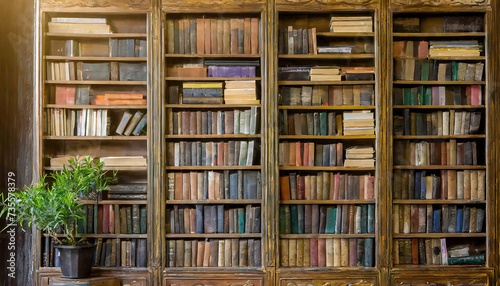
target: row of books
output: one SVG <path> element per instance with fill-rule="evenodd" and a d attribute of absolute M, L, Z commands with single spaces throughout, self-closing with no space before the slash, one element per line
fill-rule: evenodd
<path fill-rule="evenodd" d="M 196 205 L 196 207 L 183 207 L 179 208 L 176 204 L 173 209 L 167 210 L 167 224 L 166 229 L 167 233 L 178 234 L 191 233 L 206 234 L 221 233 L 261 233 L 261 208 L 248 205 L 244 207 L 229 207 L 222 205 Z"/>
<path fill-rule="evenodd" d="M 280 239 L 280 266 L 285 267 L 353 267 L 359 266 L 362 267 L 374 267 L 374 238 L 354 238 L 350 239 L 344 238 L 312 238 L 310 239 Z"/>
<path fill-rule="evenodd" d="M 90 109 L 72 110 L 61 108 L 49 108 L 44 111 L 45 124 L 44 133 L 50 136 L 106 136 L 110 134 L 111 119 L 108 115 L 108 110 L 104 109 Z M 142 130 L 138 130 L 139 133 Z"/>
<path fill-rule="evenodd" d="M 87 81 L 147 81 L 147 63 L 130 63 L 122 62 L 98 63 L 76 62 L 71 61 L 69 62 L 47 62 L 47 80 L 64 81 Z"/>
<path fill-rule="evenodd" d="M 484 31 L 484 17 L 475 15 L 461 15 L 457 16 L 451 15 L 450 16 L 434 17 L 394 17 L 394 32 L 410 33 L 429 32 L 433 32 L 437 33 L 442 32 L 446 33 L 463 32 L 479 32 Z"/>
<path fill-rule="evenodd" d="M 312 142 L 280 142 L 278 146 L 279 148 L 279 166 L 343 166 L 343 142 L 328 144 L 319 144 Z"/>
<path fill-rule="evenodd" d="M 344 162 L 344 167 L 375 167 L 374 151 L 375 153 L 373 146 L 354 146 L 346 149 L 346 158 Z"/>
<path fill-rule="evenodd" d="M 330 27 L 330 32 L 336 33 L 337 32 L 373 32 L 373 16 L 332 16 L 330 22 L 329 29 Z"/>
<path fill-rule="evenodd" d="M 483 170 L 466 170 L 462 171 L 450 170 L 441 170 L 436 173 L 430 173 L 427 171 L 401 170 L 394 170 L 393 181 L 393 199 L 419 199 L 424 200 L 428 199 L 473 200 L 486 200 L 486 172 Z"/>
<path fill-rule="evenodd" d="M 309 66 L 293 66 L 291 67 L 278 67 L 278 80 L 281 81 L 343 81 L 341 80 L 350 81 L 370 81 L 375 79 L 375 67 L 341 67 L 343 68 L 332 66 L 317 66 L 313 67 Z"/>
<path fill-rule="evenodd" d="M 393 249 L 394 264 L 435 265 L 482 265 L 486 263 L 486 257 L 484 248 L 478 254 L 472 247 L 465 244 L 460 244 L 454 243 L 448 238 L 421 238 L 417 239 L 396 239 L 393 245 L 394 251 Z"/>
<path fill-rule="evenodd" d="M 143 94 L 129 93 L 118 93 L 106 92 L 103 94 L 92 96 L 90 94 L 92 89 L 87 85 L 80 86 L 68 85 L 56 85 L 53 91 L 53 98 L 49 101 L 59 105 L 146 105 L 147 101 Z"/>
<path fill-rule="evenodd" d="M 108 239 L 98 238 L 97 240 L 93 266 L 116 267 L 147 267 L 147 261 L 149 256 L 147 254 L 147 239 L 131 239 L 127 240 L 119 239 Z"/>
<path fill-rule="evenodd" d="M 396 58 L 394 61 L 394 66 L 395 70 L 394 75 L 394 80 L 415 81 L 480 81 L 483 79 L 484 63 L 480 62 L 479 63 L 451 62 L 445 62 L 437 60 L 428 59 L 402 58 Z"/>
<path fill-rule="evenodd" d="M 375 205 L 338 205 L 335 207 L 330 207 L 322 205 L 281 205 L 279 213 L 280 219 L 280 234 L 309 234 L 313 233 L 328 234 L 363 234 L 375 232 Z"/>
<path fill-rule="evenodd" d="M 281 200 L 341 200 L 362 199 L 369 200 L 374 199 L 374 187 L 375 177 L 369 174 L 363 175 L 352 175 L 329 172 L 320 172 L 315 175 L 302 175 L 295 173 L 290 173 L 289 175 L 280 177 L 280 194 Z"/>
<path fill-rule="evenodd" d="M 254 135 L 260 133 L 260 113 L 258 107 L 252 107 L 249 109 L 242 110 L 212 111 L 176 111 L 172 112 L 172 124 L 169 128 L 169 134 L 176 135 L 206 135 L 211 134 L 215 135 L 232 134 L 247 134 Z"/>
<path fill-rule="evenodd" d="M 48 33 L 65 34 L 112 34 L 111 26 L 106 18 L 86 18 L 80 17 L 76 18 L 68 17 L 53 17 L 48 24 Z"/>
<path fill-rule="evenodd" d="M 82 39 L 77 41 L 73 39 L 67 40 L 58 40 L 56 39 L 50 40 L 50 55 L 53 56 L 80 57 L 147 57 L 147 41 L 139 39 L 121 39 L 111 38 L 102 40 L 96 39 L 88 40 Z"/>
<path fill-rule="evenodd" d="M 239 199 L 262 199 L 261 179 L 261 175 L 259 171 L 223 171 L 219 172 L 209 171 L 202 172 L 171 172 L 167 173 L 168 196 L 168 200 L 201 200 L 208 199 L 212 200 Z"/>
<path fill-rule="evenodd" d="M 342 114 L 333 112 L 319 112 L 297 113 L 289 114 L 288 109 L 282 109 L 279 114 L 279 128 L 280 135 L 306 135 L 327 136 L 336 135 L 342 132 Z"/>
<path fill-rule="evenodd" d="M 169 19 L 166 21 L 167 35 L 167 53 L 172 54 L 258 54 L 260 49 L 260 19 L 256 18 L 232 18 L 228 19 L 212 18 L 200 18 L 198 19 L 185 19 L 173 20 Z"/>
<path fill-rule="evenodd" d="M 196 62 L 182 63 L 169 65 L 167 69 L 167 77 L 220 77 L 225 78 L 256 77 L 260 64 L 260 60 L 234 60 L 212 59 L 201 59 Z"/>
<path fill-rule="evenodd" d="M 257 100 L 256 81 L 226 81 L 223 88 L 223 82 L 197 82 L 183 83 L 182 90 L 182 104 L 221 104 L 224 102 L 227 104 L 259 104 L 261 100 Z"/>
<path fill-rule="evenodd" d="M 414 58 L 425 59 L 425 58 L 453 56 L 458 57 L 475 56 L 479 56 L 482 51 L 483 53 L 483 45 L 476 40 L 471 41 L 395 41 L 393 43 L 393 58 Z M 465 66 L 463 70 L 459 68 L 460 74 L 465 74 Z M 467 63 L 461 63 L 465 65 Z"/>
<path fill-rule="evenodd" d="M 96 244 L 96 249 L 93 261 L 92 260 L 93 266 L 118 267 L 147 267 L 147 239 L 108 239 L 98 238 L 95 240 Z M 42 263 L 42 267 L 61 267 L 61 258 L 59 250 L 54 247 L 54 239 L 46 236 L 43 240 Z"/>
<path fill-rule="evenodd" d="M 395 233 L 475 233 L 482 233 L 485 221 L 485 209 L 467 206 L 447 205 L 393 205 L 393 229 Z"/>
<path fill-rule="evenodd" d="M 293 26 L 288 26 L 287 28 L 279 29 L 278 34 L 278 50 L 279 54 L 317 54 L 317 43 L 316 28 L 302 28 L 294 29 Z"/>
<path fill-rule="evenodd" d="M 259 267 L 262 265 L 261 250 L 261 239 L 210 239 L 205 241 L 193 240 L 167 240 L 168 250 L 167 266 L 170 267 Z"/>
<path fill-rule="evenodd" d="M 404 116 L 394 116 L 393 125 L 394 123 L 394 135 L 465 135 L 478 134 L 480 129 L 482 116 L 481 112 L 455 111 L 455 110 L 431 112 L 432 113 L 414 112 L 410 112 L 410 109 L 404 109 Z"/>
<path fill-rule="evenodd" d="M 169 160 L 174 160 L 168 163 L 172 166 L 251 166 L 259 161 L 259 143 L 252 140 L 250 141 L 206 142 L 197 141 L 193 142 L 182 141 L 180 142 L 168 142 L 167 148 L 171 148 L 170 152 L 173 152 L 172 157 L 169 156 Z"/>
<path fill-rule="evenodd" d="M 373 85 L 356 85 L 334 86 L 319 86 L 309 86 L 289 87 L 285 86 L 281 88 L 280 92 L 281 98 L 281 105 L 296 106 L 319 106 L 323 105 L 330 106 L 357 106 L 374 105 L 374 89 Z"/>
<path fill-rule="evenodd" d="M 121 119 L 115 131 L 117 134 L 122 135 L 128 136 L 132 134 L 133 135 L 141 135 L 146 133 L 144 130 L 146 126 L 147 122 L 147 114 L 143 114 L 142 111 L 136 111 L 132 116 L 132 112 L 124 111 Z"/>
<path fill-rule="evenodd" d="M 427 86 L 419 85 L 421 86 L 406 88 L 393 87 L 393 104 L 396 105 L 471 105 L 479 105 L 484 104 L 483 95 L 483 87 L 480 85 L 458 86 Z"/>
<path fill-rule="evenodd" d="M 99 206 L 89 205 L 84 205 L 83 209 L 86 215 L 78 221 L 77 228 L 79 234 L 87 234 L 91 233 L 102 234 L 145 234 L 147 229 L 147 211 L 145 206 L 135 204 L 131 206 L 122 206 L 108 204 Z"/>
<path fill-rule="evenodd" d="M 428 142 L 424 141 L 420 142 L 410 142 L 406 140 L 398 140 L 394 141 L 394 165 L 407 165 L 416 166 L 439 165 L 447 165 L 451 166 L 456 165 L 478 165 L 477 142 L 473 141 L 459 142 L 453 139 L 448 142 Z"/>
<path fill-rule="evenodd" d="M 106 167 L 145 167 L 147 164 L 147 158 L 143 156 L 115 156 L 111 157 L 103 157 L 97 158 L 100 162 L 104 162 Z M 55 167 L 61 167 L 68 164 L 68 160 L 76 158 L 73 156 L 62 155 L 64 156 L 55 156 L 50 158 L 50 166 Z M 83 156 L 80 156 L 81 158 L 88 157 L 87 155 Z"/>

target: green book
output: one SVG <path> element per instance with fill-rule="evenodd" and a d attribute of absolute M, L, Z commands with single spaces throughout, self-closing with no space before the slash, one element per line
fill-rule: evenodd
<path fill-rule="evenodd" d="M 418 87 L 418 104 L 421 105 L 425 105 L 425 86 L 422 85 Z"/>
<path fill-rule="evenodd" d="M 286 205 L 285 207 L 284 205 L 285 215 L 285 233 L 289 234 L 292 233 L 291 230 L 291 219 L 290 210 L 290 206 Z"/>
<path fill-rule="evenodd" d="M 243 208 L 239 208 L 238 211 L 238 233 L 245 233 L 245 210 Z"/>
<path fill-rule="evenodd" d="M 485 254 L 481 254 L 477 255 L 462 257 L 448 258 L 448 265 L 480 265 L 485 264 Z"/>
<path fill-rule="evenodd" d="M 367 216 L 368 218 L 367 223 L 368 233 L 375 233 L 375 205 L 368 205 L 368 212 Z"/>
<path fill-rule="evenodd" d="M 279 233 L 282 234 L 286 234 L 286 214 L 285 207 L 287 206 L 281 205 L 279 209 L 279 222 L 280 220 L 279 227 Z"/>
<path fill-rule="evenodd" d="M 147 232 L 147 211 L 146 207 L 142 207 L 140 210 L 140 233 L 142 234 L 146 234 Z"/>
<path fill-rule="evenodd" d="M 325 112 L 321 112 L 320 115 L 320 135 L 324 136 L 328 135 L 328 126 L 327 113 Z"/>
<path fill-rule="evenodd" d="M 332 208 L 327 208 L 326 219 L 326 224 L 325 233 L 329 234 L 333 234 L 335 233 L 336 215 L 336 208 L 330 207 Z"/>
<path fill-rule="evenodd" d="M 421 81 L 428 81 L 429 79 L 429 61 L 425 59 L 421 61 L 422 66 L 421 67 Z"/>
<path fill-rule="evenodd" d="M 425 86 L 424 89 L 425 98 L 424 99 L 425 105 L 432 105 L 432 88 L 429 86 Z"/>
<path fill-rule="evenodd" d="M 418 103 L 418 88 L 416 87 L 412 88 L 411 87 L 410 96 L 410 104 L 413 105 L 417 105 Z"/>
<path fill-rule="evenodd" d="M 132 204 L 132 233 L 135 234 L 140 234 L 141 227 L 140 224 L 140 214 L 139 205 L 134 204 L 133 206 Z"/>
<path fill-rule="evenodd" d="M 126 214 L 127 232 L 125 233 L 129 234 L 131 234 L 133 233 L 132 228 L 132 211 L 130 207 L 127 207 L 126 210 Z"/>
<path fill-rule="evenodd" d="M 453 61 L 452 64 L 452 81 L 457 81 L 458 69 L 459 63 L 455 61 Z"/>
<path fill-rule="evenodd" d="M 92 205 L 88 205 L 87 212 L 87 232 L 85 233 L 93 233 L 94 217 L 94 206 Z"/>
<path fill-rule="evenodd" d="M 98 232 L 98 207 L 96 206 L 95 205 L 93 211 L 94 209 L 93 224 L 93 229 L 95 234 L 99 233 Z"/>
<path fill-rule="evenodd" d="M 403 104 L 406 105 L 411 105 L 411 88 L 404 88 L 403 100 Z"/>
<path fill-rule="evenodd" d="M 367 233 L 368 228 L 367 223 L 368 225 L 368 213 L 367 215 L 368 210 L 368 206 L 366 205 L 362 205 L 361 208 L 361 233 Z"/>

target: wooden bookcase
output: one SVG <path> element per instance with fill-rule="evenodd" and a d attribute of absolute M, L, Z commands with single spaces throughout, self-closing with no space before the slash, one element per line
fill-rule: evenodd
<path fill-rule="evenodd" d="M 98 208 L 110 204 L 117 206 L 139 205 L 147 209 L 147 231 L 143 234 L 90 234 L 90 239 L 115 239 L 120 242 L 138 238 L 147 240 L 147 267 L 95 267 L 93 273 L 121 278 L 123 285 L 283 285 L 348 285 L 355 282 L 364 285 L 418 285 L 428 283 L 467 283 L 473 285 L 494 285 L 498 280 L 498 228 L 494 223 L 498 216 L 496 191 L 499 187 L 495 176 L 498 162 L 495 121 L 498 113 L 495 91 L 498 43 L 496 22 L 499 7 L 495 1 L 451 0 L 329 0 L 297 1 L 291 0 L 257 1 L 235 0 L 226 1 L 212 0 L 110 0 L 102 1 L 38 0 L 37 5 L 35 73 L 34 144 L 36 162 L 33 173 L 38 176 L 59 169 L 50 165 L 50 156 L 88 154 L 96 156 L 142 155 L 148 158 L 147 167 L 120 167 L 119 176 L 123 182 L 139 182 L 147 184 L 147 201 L 99 201 Z M 434 58 L 440 62 L 484 63 L 483 77 L 478 81 L 431 81 L 395 79 L 396 63 L 392 49 L 398 41 L 448 40 L 479 40 L 485 48 L 479 56 Z M 147 136 L 119 136 L 112 132 L 107 136 L 57 136 L 44 133 L 46 121 L 45 111 L 58 108 L 62 110 L 105 109 L 112 117 L 112 130 L 124 111 L 142 111 L 147 114 Z M 400 188 L 398 175 L 407 172 L 441 175 L 441 171 L 485 171 L 485 197 L 474 200 L 433 198 L 424 200 L 394 195 Z M 222 41 L 223 50 L 205 51 L 175 49 L 176 23 L 190 27 L 200 19 L 214 20 L 216 33 L 219 22 L 223 36 L 228 20 L 247 18 L 258 18 L 259 44 L 256 52 L 236 52 L 227 51 L 227 38 L 215 35 L 214 42 Z M 374 231 L 369 233 L 307 233 L 279 231 L 283 220 L 280 210 L 292 207 L 320 215 L 330 208 L 352 206 L 373 208 Z M 412 204 L 438 211 L 451 206 L 481 208 L 485 213 L 482 231 L 477 233 L 412 232 L 411 221 L 407 230 L 395 231 L 394 209 L 401 208 L 411 215 Z M 450 246 L 461 241 L 473 242 L 487 251 L 485 264 L 475 266 L 415 265 L 394 263 L 395 250 L 406 241 L 420 240 L 445 238 Z M 292 173 L 305 180 L 320 174 L 329 179 L 335 175 L 370 175 L 373 179 L 373 198 L 356 197 L 345 199 L 329 196 L 307 199 L 282 199 L 281 194 Z M 124 63 L 147 63 L 147 80 L 138 82 L 122 81 L 48 81 L 46 68 L 49 62 Z M 411 113 L 428 114 L 453 111 L 479 112 L 481 119 L 479 131 L 461 135 L 395 134 L 394 116 L 404 116 L 406 108 Z M 310 239 L 330 245 L 340 244 L 349 247 L 356 239 L 373 240 L 373 259 L 370 265 L 354 263 L 340 266 L 325 258 L 325 264 L 297 266 L 297 260 L 290 262 L 290 240 L 294 246 Z M 432 165 L 400 164 L 399 142 L 453 142 L 476 142 L 477 165 Z M 260 246 L 260 265 L 253 265 L 236 267 L 225 262 L 207 260 L 208 266 L 196 267 L 183 259 L 176 260 L 176 254 L 184 254 L 182 246 L 198 246 L 200 242 L 220 246 L 219 242 L 251 240 Z M 255 141 L 255 158 L 250 166 L 224 164 L 180 163 L 176 166 L 176 145 L 181 155 L 181 145 L 236 142 Z M 109 41 L 109 38 L 147 40 L 147 55 L 142 57 L 69 56 L 50 54 L 50 40 Z M 212 208 L 222 214 L 260 207 L 260 231 L 229 231 L 229 225 L 211 233 L 199 230 L 181 232 L 179 213 L 192 215 L 196 226 L 196 209 Z M 219 102 L 191 104 L 183 103 L 183 85 L 203 82 L 210 85 L 236 82 L 242 80 L 256 81 L 258 103 L 232 105 Z M 147 98 L 147 106 L 56 105 L 49 93 L 53 86 L 90 85 L 91 95 L 111 89 L 141 93 Z M 474 85 L 482 88 L 482 102 L 477 105 L 449 102 L 442 105 L 405 105 L 394 99 L 399 89 L 424 87 L 444 86 L 444 91 Z M 258 110 L 258 128 L 256 134 L 236 134 L 224 130 L 224 134 L 177 128 L 185 121 L 215 114 L 234 116 L 234 111 Z M 204 194 L 177 187 L 179 180 L 190 185 L 211 174 L 219 178 L 219 188 L 226 175 L 245 173 L 260 174 L 259 197 L 246 198 L 242 187 L 240 197 L 222 192 L 217 195 Z M 305 66 L 374 67 L 374 79 L 360 81 L 343 79 L 339 81 L 281 80 L 280 68 Z M 404 33 L 393 30 L 398 18 L 442 19 L 452 15 L 482 17 L 483 31 L 452 34 L 434 30 Z M 353 90 L 361 86 L 370 86 L 373 95 L 370 104 L 329 104 L 326 100 L 317 105 L 285 104 L 289 89 L 331 90 L 335 99 L 335 91 Z M 280 163 L 290 152 L 281 152 L 285 143 L 342 144 L 342 159 L 336 165 L 310 166 Z M 348 45 L 353 42 L 364 43 L 362 52 L 356 50 L 351 53 L 308 53 L 281 53 L 280 39 L 288 39 L 281 31 L 290 26 L 292 30 L 316 28 L 316 40 L 317 46 Z M 48 23 L 52 17 L 101 17 L 120 22 L 117 33 L 110 35 L 48 34 Z M 283 133 L 285 112 L 290 117 L 297 113 L 298 123 L 326 115 L 342 124 L 332 133 Z M 355 33 L 329 32 L 331 16 L 372 16 L 373 31 Z M 344 114 L 361 111 L 373 112 L 374 135 L 343 135 Z M 56 267 L 43 267 L 44 234 L 34 231 L 34 281 L 39 285 L 48 285 L 50 278 L 61 274 Z M 228 65 L 256 61 L 256 73 L 251 77 L 207 77 L 204 68 L 221 62 Z M 343 167 L 347 148 L 361 145 L 374 147 L 375 167 Z M 179 74 L 178 67 L 196 67 L 201 74 Z M 283 263 L 287 253 L 282 251 L 288 241 L 288 263 Z M 170 217 L 177 212 L 177 220 Z"/>

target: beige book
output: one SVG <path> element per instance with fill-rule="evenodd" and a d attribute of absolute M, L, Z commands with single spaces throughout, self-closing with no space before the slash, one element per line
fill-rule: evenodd
<path fill-rule="evenodd" d="M 404 228 L 403 233 L 408 234 L 410 233 L 411 227 L 411 206 L 409 205 L 405 205 L 403 206 L 404 210 Z"/>
<path fill-rule="evenodd" d="M 341 266 L 341 239 L 339 238 L 334 238 L 333 241 L 333 266 L 337 267 Z"/>
<path fill-rule="evenodd" d="M 457 171 L 457 192 L 456 199 L 461 200 L 465 199 L 464 198 L 464 172 L 462 171 Z"/>
<path fill-rule="evenodd" d="M 326 241 L 326 266 L 329 267 L 334 266 L 334 245 L 333 238 L 327 238 Z"/>
<path fill-rule="evenodd" d="M 218 242 L 218 267 L 224 267 L 225 265 L 225 240 L 220 239 Z"/>
<path fill-rule="evenodd" d="M 340 244 L 341 256 L 341 265 L 339 266 L 349 266 L 349 240 L 346 238 L 341 238 Z"/>
<path fill-rule="evenodd" d="M 457 171 L 455 170 L 449 170 L 447 171 L 448 177 L 448 198 L 449 200 L 453 200 L 457 199 Z"/>
<path fill-rule="evenodd" d="M 456 140 L 450 140 L 450 147 L 449 151 L 450 155 L 450 164 L 448 165 L 457 165 L 457 144 Z"/>
<path fill-rule="evenodd" d="M 204 249 L 203 262 L 203 267 L 207 267 L 209 266 L 210 258 L 210 245 L 209 241 L 205 241 L 204 243 L 205 245 Z"/>
<path fill-rule="evenodd" d="M 280 242 L 280 265 L 284 267 L 290 266 L 289 265 L 289 240 L 287 239 L 281 239 Z"/>
<path fill-rule="evenodd" d="M 230 267 L 232 266 L 232 262 L 231 258 L 232 254 L 231 252 L 232 248 L 231 243 L 231 239 L 225 239 L 224 248 L 224 266 L 226 267 Z"/>
<path fill-rule="evenodd" d="M 192 249 L 191 245 L 192 247 L 191 241 L 184 241 L 184 267 L 191 267 Z"/>
<path fill-rule="evenodd" d="M 303 241 L 304 245 L 304 249 L 303 254 L 304 252 L 304 257 L 303 266 L 306 267 L 310 267 L 310 239 L 304 239 Z"/>
<path fill-rule="evenodd" d="M 478 199 L 481 200 L 485 200 L 486 198 L 486 171 L 484 170 L 479 170 L 478 173 Z"/>
<path fill-rule="evenodd" d="M 295 239 L 289 239 L 289 261 L 289 265 L 287 266 L 293 267 L 297 266 L 297 240 Z"/>
<path fill-rule="evenodd" d="M 304 239 L 297 239 L 296 248 L 297 258 L 296 262 L 296 266 L 301 267 L 303 266 L 304 262 Z"/>
<path fill-rule="evenodd" d="M 470 199 L 473 200 L 479 200 L 479 195 L 478 190 L 479 192 L 478 185 L 478 171 L 474 170 L 472 170 L 470 176 L 470 183 L 471 195 Z"/>
<path fill-rule="evenodd" d="M 394 203 L 392 212 L 393 218 L 393 233 L 399 233 L 399 223 L 400 225 L 399 218 L 399 211 L 400 205 L 395 204 Z"/>
<path fill-rule="evenodd" d="M 449 124 L 450 124 L 449 120 L 450 116 L 450 112 L 446 111 L 444 111 L 442 115 L 442 135 L 449 135 Z"/>
<path fill-rule="evenodd" d="M 470 217 L 469 232 L 472 233 L 476 233 L 477 231 L 477 212 L 478 214 L 477 208 L 473 207 L 470 210 Z"/>

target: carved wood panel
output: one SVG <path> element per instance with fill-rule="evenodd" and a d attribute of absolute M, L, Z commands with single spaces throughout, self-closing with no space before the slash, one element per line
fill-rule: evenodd
<path fill-rule="evenodd" d="M 491 0 L 392 0 L 392 5 L 411 6 L 423 6 L 421 5 L 430 6 L 486 6 L 490 5 Z"/>
<path fill-rule="evenodd" d="M 166 278 L 164 285 L 167 286 L 262 286 L 262 279 L 170 279 Z"/>
<path fill-rule="evenodd" d="M 261 5 L 266 4 L 266 0 L 163 0 L 163 5 L 166 6 L 175 6 L 180 5 L 185 6 L 185 5 L 189 6 L 208 5 L 245 5 L 243 6 L 250 5 Z"/>
<path fill-rule="evenodd" d="M 282 286 L 346 286 L 350 285 L 369 286 L 375 286 L 376 284 L 375 278 L 366 279 L 364 278 L 339 278 L 335 279 L 282 279 L 279 285 Z"/>
<path fill-rule="evenodd" d="M 151 0 L 41 0 L 40 4 L 42 8 L 57 7 L 57 8 L 80 7 L 115 8 L 135 8 L 150 9 L 152 6 Z"/>
<path fill-rule="evenodd" d="M 363 5 L 374 4 L 379 2 L 379 0 L 277 0 L 276 3 L 279 4 L 305 4 L 312 5 L 316 4 L 337 5 L 345 4 L 348 5 Z"/>

